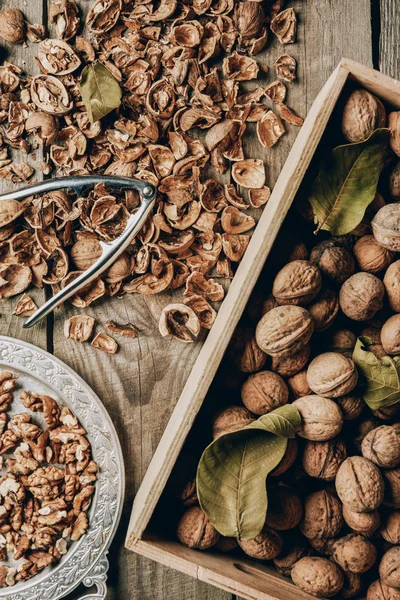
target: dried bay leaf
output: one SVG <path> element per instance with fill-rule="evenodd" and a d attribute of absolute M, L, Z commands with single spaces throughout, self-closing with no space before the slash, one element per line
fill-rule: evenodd
<path fill-rule="evenodd" d="M 357 341 L 353 354 L 353 360 L 362 378 L 361 383 L 363 387 L 362 391 L 363 397 L 368 406 L 373 410 L 377 410 L 395 404 L 400 401 L 400 361 L 399 357 L 384 356 L 379 359 L 369 348 L 372 344 L 371 340 L 367 337 L 360 337 Z"/>
<path fill-rule="evenodd" d="M 200 505 L 216 529 L 224 536 L 238 537 L 242 540 L 252 539 L 259 534 L 265 523 L 268 503 L 266 485 L 266 477 L 279 463 L 284 456 L 289 438 L 295 437 L 295 431 L 299 428 L 301 421 L 300 415 L 296 408 L 291 405 L 285 405 L 265 415 L 239 431 L 220 436 L 206 448 L 201 458 L 197 472 L 197 488 Z"/>
<path fill-rule="evenodd" d="M 317 226 L 316 233 L 321 229 L 329 231 L 334 235 L 343 235 L 352 231 L 361 221 L 368 206 L 374 199 L 380 174 L 383 167 L 386 150 L 390 137 L 389 129 L 377 129 L 368 139 L 362 142 L 338 146 L 332 150 L 331 156 L 323 164 L 319 174 L 311 189 L 309 200 L 314 212 L 314 219 Z"/>
<path fill-rule="evenodd" d="M 98 121 L 121 104 L 122 91 L 117 81 L 112 74 L 100 61 L 86 66 L 82 72 L 82 77 L 80 87 L 82 98 L 87 110 L 90 122 L 93 123 Z"/>

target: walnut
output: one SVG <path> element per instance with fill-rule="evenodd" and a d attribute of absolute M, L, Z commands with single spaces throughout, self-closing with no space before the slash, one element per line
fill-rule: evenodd
<path fill-rule="evenodd" d="M 15 8 L 6 8 L 0 11 L 0 37 L 6 41 L 12 43 L 21 43 L 25 41 L 26 27 L 25 21 L 21 11 Z"/>
<path fill-rule="evenodd" d="M 332 597 L 339 593 L 344 584 L 344 578 L 343 573 L 339 567 L 334 563 L 324 558 L 318 557 L 304 557 L 297 562 L 292 569 L 291 576 L 294 583 L 305 592 L 320 597 Z"/>
<path fill-rule="evenodd" d="M 65 321 L 64 326 L 64 334 L 67 339 L 72 339 L 77 342 L 82 343 L 88 341 L 92 335 L 95 324 L 95 319 L 87 315 L 74 315 Z"/>
<path fill-rule="evenodd" d="M 279 486 L 274 488 L 270 488 L 268 494 L 268 507 L 266 521 L 267 526 L 279 531 L 283 531 L 292 529 L 298 525 L 303 515 L 303 506 L 300 497 L 289 488 L 283 486 Z"/>
<path fill-rule="evenodd" d="M 343 525 L 342 508 L 341 504 L 335 496 L 325 490 L 321 490 L 310 495 L 306 498 L 304 505 L 304 516 L 300 526 L 301 531 L 305 537 L 310 539 L 317 538 L 335 537 L 340 531 Z"/>
<path fill-rule="evenodd" d="M 363 513 L 372 511 L 379 507 L 383 500 L 384 492 L 384 484 L 382 476 L 378 468 L 372 462 L 365 458 L 357 456 L 353 456 L 346 459 L 340 467 L 336 477 L 336 490 L 340 499 L 351 511 Z"/>
<path fill-rule="evenodd" d="M 215 549 L 221 552 L 225 553 L 230 552 L 238 547 L 238 544 L 236 539 L 222 536 L 221 535 L 218 541 L 215 546 Z"/>
<path fill-rule="evenodd" d="M 372 417 L 370 417 L 363 420 L 357 424 L 357 429 L 354 430 L 353 437 L 352 441 L 358 453 L 362 454 L 361 453 L 361 447 L 362 441 L 367 434 L 373 429 L 379 426 L 378 420 Z"/>
<path fill-rule="evenodd" d="M 176 339 L 183 342 L 194 342 L 200 333 L 200 324 L 199 319 L 195 312 L 189 307 L 180 303 L 173 303 L 165 307 L 162 311 L 160 316 L 159 327 L 160 332 L 163 337 L 170 335 Z"/>
<path fill-rule="evenodd" d="M 321 289 L 322 281 L 321 274 L 317 266 L 306 260 L 295 260 L 290 262 L 279 271 L 274 280 L 273 284 L 272 293 L 279 305 L 304 305 L 312 301 Z"/>
<path fill-rule="evenodd" d="M 331 400 L 317 395 L 309 395 L 298 399 L 293 402 L 293 406 L 297 408 L 300 413 L 302 421 L 301 428 L 297 433 L 304 438 L 313 441 L 325 441 L 333 438 L 340 433 L 343 423 L 343 417 L 341 412 L 337 405 Z"/>
<path fill-rule="evenodd" d="M 347 457 L 347 452 L 346 447 L 343 441 L 339 439 L 335 439 L 323 442 L 307 441 L 304 446 L 302 460 L 303 467 L 306 473 L 311 476 L 328 481 L 334 480 L 340 466 Z"/>
<path fill-rule="evenodd" d="M 369 536 L 375 532 L 379 526 L 380 522 L 380 516 L 378 511 L 376 510 L 366 513 L 360 513 L 350 510 L 345 503 L 343 506 L 343 517 L 348 526 L 353 530 L 364 535 Z"/>
<path fill-rule="evenodd" d="M 337 540 L 333 546 L 332 558 L 346 571 L 357 573 L 364 573 L 370 569 L 376 561 L 377 555 L 377 551 L 374 545 L 365 537 L 357 533 L 352 533 Z"/>
<path fill-rule="evenodd" d="M 362 89 L 358 89 L 353 92 L 348 99 L 344 107 L 342 117 L 342 132 L 347 141 L 352 142 L 360 142 L 368 138 L 372 134 L 375 129 L 386 126 L 386 112 L 382 103 L 377 97 L 366 90 Z"/>
<path fill-rule="evenodd" d="M 356 259 L 361 270 L 374 274 L 378 273 L 388 267 L 393 261 L 395 255 L 393 252 L 382 246 L 376 241 L 373 235 L 365 235 L 357 240 L 356 244 L 354 245 L 353 250 Z"/>
<path fill-rule="evenodd" d="M 365 437 L 362 442 L 361 448 L 363 456 L 382 468 L 391 469 L 400 465 L 400 432 L 390 426 L 382 425 L 369 432 Z"/>
<path fill-rule="evenodd" d="M 386 517 L 385 521 L 380 529 L 380 534 L 385 540 L 391 544 L 396 545 L 400 544 L 400 510 L 394 510 L 389 513 Z"/>
<path fill-rule="evenodd" d="M 383 480 L 384 478 L 385 487 L 384 504 L 388 506 L 396 508 L 400 508 L 400 467 L 395 469 L 385 470 L 382 471 Z"/>
<path fill-rule="evenodd" d="M 314 328 L 316 332 L 324 331 L 332 325 L 339 311 L 339 302 L 337 294 L 331 289 L 327 288 L 321 292 L 308 308 L 309 311 L 314 321 Z"/>
<path fill-rule="evenodd" d="M 289 439 L 287 445 L 285 453 L 279 464 L 271 471 L 270 475 L 275 477 L 279 476 L 288 470 L 293 464 L 297 457 L 298 451 L 298 445 L 296 439 Z"/>
<path fill-rule="evenodd" d="M 312 394 L 311 393 L 311 389 L 309 386 L 307 379 L 307 370 L 303 370 L 293 375 L 287 380 L 287 384 L 290 390 L 295 397 L 298 398 Z"/>
<path fill-rule="evenodd" d="M 313 248 L 310 255 L 310 259 L 320 270 L 323 274 L 336 283 L 342 283 L 355 273 L 355 262 L 352 254 L 345 244 L 336 238 L 332 238 L 317 245 Z"/>
<path fill-rule="evenodd" d="M 327 351 L 334 352 L 338 352 L 345 355 L 347 358 L 351 358 L 353 353 L 354 348 L 357 340 L 357 336 L 351 331 L 346 329 L 341 329 L 334 332 L 327 342 L 326 347 Z"/>
<path fill-rule="evenodd" d="M 385 289 L 381 281 L 375 276 L 369 273 L 359 272 L 354 275 L 345 281 L 340 290 L 339 297 L 340 306 L 345 315 L 351 319 L 357 321 L 365 321 L 371 319 L 382 306 Z"/>
<path fill-rule="evenodd" d="M 394 252 L 400 252 L 400 204 L 396 202 L 384 206 L 379 210 L 371 222 L 373 234 L 378 243 L 384 247 Z"/>
<path fill-rule="evenodd" d="M 91 346 L 104 352 L 111 354 L 115 354 L 118 349 L 118 345 L 116 341 L 110 336 L 103 332 L 99 332 L 94 338 L 91 343 Z"/>
<path fill-rule="evenodd" d="M 198 500 L 196 483 L 196 479 L 192 479 L 186 484 L 181 493 L 180 497 L 184 505 L 188 507 L 198 504 Z"/>
<path fill-rule="evenodd" d="M 273 356 L 272 361 L 271 369 L 282 377 L 290 377 L 295 375 L 305 367 L 309 360 L 311 351 L 311 347 L 309 343 L 297 352 L 288 356 L 287 355 L 281 356 Z"/>
<path fill-rule="evenodd" d="M 313 392 L 328 398 L 336 398 L 350 393 L 354 388 L 358 380 L 358 373 L 352 360 L 339 353 L 331 352 L 327 352 L 319 355 L 311 362 L 307 370 L 307 380 L 309 385 Z"/>
<path fill-rule="evenodd" d="M 358 573 L 346 572 L 345 570 L 344 575 L 345 580 L 344 585 L 341 591 L 341 596 L 346 599 L 357 595 L 361 591 L 363 584 L 361 577 Z"/>
<path fill-rule="evenodd" d="M 397 202 L 400 200 L 400 161 L 396 161 L 393 165 L 389 173 L 389 192 L 392 199 Z M 382 220 L 383 226 L 384 224 Z"/>
<path fill-rule="evenodd" d="M 277 374 L 270 371 L 261 371 L 250 376 L 244 383 L 242 387 L 241 394 L 242 402 L 249 411 L 257 415 L 263 415 L 287 403 L 289 395 L 288 389 L 282 378 Z"/>
<path fill-rule="evenodd" d="M 400 157 L 400 112 L 396 111 L 391 111 L 388 116 L 388 121 L 387 125 L 390 131 L 391 136 L 390 139 L 390 144 L 391 148 L 396 155 Z"/>
<path fill-rule="evenodd" d="M 330 557 L 332 553 L 332 548 L 337 538 L 328 538 L 313 538 L 308 540 L 310 545 L 319 553 Z"/>
<path fill-rule="evenodd" d="M 396 312 L 400 312 L 400 260 L 397 260 L 389 266 L 385 274 L 383 281 L 386 291 L 391 309 Z"/>
<path fill-rule="evenodd" d="M 395 589 L 390 587 L 385 584 L 380 580 L 375 580 L 369 587 L 367 593 L 366 600 L 400 600 L 400 590 Z"/>
<path fill-rule="evenodd" d="M 387 354 L 396 356 L 400 354 L 400 314 L 396 314 L 388 319 L 383 326 L 381 332 L 381 343 L 384 350 Z"/>
<path fill-rule="evenodd" d="M 287 356 L 295 354 L 303 348 L 310 339 L 314 328 L 313 321 L 308 311 L 301 307 L 288 305 L 277 307 L 269 311 L 259 322 L 256 329 L 256 337 L 257 343 L 263 351 L 272 356 Z"/>
<path fill-rule="evenodd" d="M 242 373 L 254 373 L 262 369 L 266 361 L 266 355 L 257 344 L 253 330 L 239 327 L 235 332 L 230 344 L 228 352 L 233 361 L 235 367 Z"/>
<path fill-rule="evenodd" d="M 286 577 L 290 577 L 292 569 L 297 562 L 302 558 L 309 556 L 312 550 L 304 544 L 298 543 L 286 550 L 273 560 L 274 565 L 278 573 Z"/>
<path fill-rule="evenodd" d="M 264 526 L 262 530 L 255 538 L 248 540 L 238 540 L 239 545 L 245 553 L 255 559 L 270 560 L 277 557 L 282 549 L 283 541 L 281 535 L 273 529 L 266 526 Z"/>
<path fill-rule="evenodd" d="M 77 517 L 73 525 L 71 535 L 71 540 L 78 541 L 86 531 L 88 527 L 88 518 L 85 512 L 81 512 Z"/>
<path fill-rule="evenodd" d="M 179 522 L 177 529 L 177 535 L 181 543 L 191 548 L 202 550 L 208 549 L 216 544 L 220 536 L 208 519 L 207 517 L 200 507 L 196 506 L 192 506 L 185 511 Z"/>
<path fill-rule="evenodd" d="M 224 409 L 215 416 L 212 423 L 213 437 L 215 439 L 220 436 L 229 433 L 240 430 L 241 429 L 254 421 L 254 417 L 245 407 L 232 405 Z"/>
<path fill-rule="evenodd" d="M 346 395 L 335 399 L 343 414 L 344 420 L 354 420 L 360 416 L 364 408 L 365 404 L 362 397 L 357 396 L 353 395 Z"/>

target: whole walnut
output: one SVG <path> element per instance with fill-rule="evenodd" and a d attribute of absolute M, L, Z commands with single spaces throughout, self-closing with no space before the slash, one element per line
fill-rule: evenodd
<path fill-rule="evenodd" d="M 346 395 L 335 399 L 341 410 L 343 414 L 344 420 L 354 420 L 360 416 L 365 406 L 363 398 L 355 395 Z"/>
<path fill-rule="evenodd" d="M 241 398 L 243 403 L 249 411 L 257 415 L 263 415 L 287 403 L 289 396 L 289 390 L 283 379 L 276 373 L 269 371 L 260 371 L 250 376 L 244 383 L 241 390 Z"/>
<path fill-rule="evenodd" d="M 386 518 L 380 530 L 380 534 L 384 539 L 391 544 L 397 545 L 400 544 L 400 510 L 394 510 L 387 514 Z"/>
<path fill-rule="evenodd" d="M 395 356 L 400 354 L 400 314 L 396 314 L 388 319 L 383 326 L 381 332 L 381 342 L 384 350 L 387 354 Z"/>
<path fill-rule="evenodd" d="M 373 534 L 378 528 L 380 524 L 380 513 L 376 510 L 371 512 L 365 513 L 360 513 L 350 510 L 345 503 L 343 506 L 343 517 L 347 525 L 353 530 L 359 533 L 363 533 L 364 535 L 369 536 Z"/>
<path fill-rule="evenodd" d="M 312 301 L 321 289 L 322 281 L 321 274 L 317 266 L 306 260 L 296 260 L 290 262 L 281 269 L 276 276 L 273 283 L 272 293 L 279 305 L 304 305 Z"/>
<path fill-rule="evenodd" d="M 300 529 L 304 536 L 310 539 L 319 538 L 329 538 L 337 536 L 343 526 L 342 507 L 338 499 L 332 494 L 325 490 L 321 490 L 310 495 L 305 499 L 304 506 L 304 516 L 300 525 Z"/>
<path fill-rule="evenodd" d="M 363 456 L 382 468 L 391 469 L 400 465 L 400 432 L 391 426 L 383 425 L 369 432 L 365 437 L 362 442 L 361 448 Z"/>
<path fill-rule="evenodd" d="M 306 246 L 303 242 L 299 241 L 294 245 L 289 254 L 287 262 L 291 262 L 297 260 L 307 260 L 309 255 L 309 253 Z"/>
<path fill-rule="evenodd" d="M 323 442 L 307 441 L 304 446 L 302 460 L 303 467 L 306 473 L 312 477 L 322 479 L 327 481 L 331 481 L 335 479 L 338 469 L 347 456 L 347 452 L 346 447 L 343 441 L 339 439 L 334 439 Z"/>
<path fill-rule="evenodd" d="M 331 352 L 321 354 L 313 359 L 307 370 L 307 380 L 313 392 L 328 398 L 337 398 L 348 394 L 353 390 L 357 383 L 358 379 L 358 374 L 354 362 L 350 359 L 339 353 Z"/>
<path fill-rule="evenodd" d="M 377 212 L 371 223 L 373 234 L 378 243 L 390 250 L 394 252 L 400 252 L 400 205 L 398 201 L 384 206 Z M 399 163 L 399 196 L 397 200 L 400 200 L 400 160 Z"/>
<path fill-rule="evenodd" d="M 301 589 L 307 593 L 320 597 L 332 597 L 339 593 L 344 584 L 344 576 L 342 570 L 334 563 L 324 558 L 318 557 L 304 557 L 297 562 L 292 569 L 291 576 L 294 583 Z"/>
<path fill-rule="evenodd" d="M 360 142 L 367 139 L 378 128 L 384 127 L 386 123 L 386 111 L 381 101 L 374 95 L 364 89 L 357 89 L 349 97 L 344 107 L 342 117 L 342 132 L 346 140 L 350 142 Z"/>
<path fill-rule="evenodd" d="M 220 536 L 220 537 L 216 545 L 215 544 L 215 549 L 221 552 L 225 553 L 230 552 L 238 547 L 237 539 L 228 537 Z"/>
<path fill-rule="evenodd" d="M 380 563 L 379 568 L 379 573 L 381 581 L 390 587 L 396 588 L 400 588 L 400 546 L 396 546 L 389 549 L 383 556 Z"/>
<path fill-rule="evenodd" d="M 283 486 L 278 486 L 268 489 L 268 507 L 266 521 L 266 525 L 276 530 L 281 531 L 292 529 L 298 525 L 303 515 L 303 506 L 300 497 L 290 488 Z"/>
<path fill-rule="evenodd" d="M 295 398 L 299 398 L 311 394 L 311 389 L 308 384 L 307 377 L 307 370 L 302 370 L 289 378 L 287 381 L 287 384 L 290 390 L 295 397 Z"/>
<path fill-rule="evenodd" d="M 346 599 L 358 595 L 362 588 L 362 581 L 361 576 L 357 573 L 348 572 L 344 572 L 344 576 L 345 580 L 344 585 L 341 591 L 341 596 Z"/>
<path fill-rule="evenodd" d="M 253 373 L 263 368 L 267 357 L 257 343 L 252 330 L 249 328 L 243 328 L 239 327 L 236 331 L 230 343 L 228 352 L 233 361 L 234 365 L 240 372 L 247 373 Z"/>
<path fill-rule="evenodd" d="M 333 546 L 332 558 L 346 571 L 357 573 L 364 573 L 370 569 L 376 561 L 377 555 L 377 551 L 374 545 L 365 537 L 358 533 L 351 533 L 337 540 Z"/>
<path fill-rule="evenodd" d="M 400 468 L 393 469 L 387 470 L 382 471 L 383 478 L 385 486 L 385 491 L 384 504 L 391 507 L 400 509 Z"/>
<path fill-rule="evenodd" d="M 0 11 L 0 37 L 6 41 L 12 43 L 22 43 L 25 39 L 26 26 L 24 18 L 20 10 L 13 8 L 5 8 Z"/>
<path fill-rule="evenodd" d="M 307 344 L 311 337 L 314 329 L 313 321 L 308 311 L 302 307 L 289 305 L 287 306 L 279 306 L 269 311 L 259 322 L 256 329 L 256 341 L 262 351 L 272 356 L 287 356 L 292 355 L 301 350 Z"/>
<path fill-rule="evenodd" d="M 371 319 L 382 306 L 384 294 L 384 287 L 382 282 L 375 276 L 369 273 L 364 272 L 360 272 L 355 274 L 345 281 L 342 286 L 339 293 L 339 300 L 340 306 L 344 314 L 349 318 L 356 321 L 365 321 Z"/>
<path fill-rule="evenodd" d="M 305 544 L 300 543 L 296 543 L 273 560 L 274 565 L 278 573 L 286 577 L 290 577 L 293 566 L 301 559 L 311 554 L 311 549 Z"/>
<path fill-rule="evenodd" d="M 337 294 L 332 290 L 327 288 L 321 292 L 311 304 L 308 309 L 314 321 L 314 330 L 317 332 L 324 331 L 332 325 L 339 311 L 339 302 Z"/>
<path fill-rule="evenodd" d="M 315 246 L 311 252 L 310 257 L 310 261 L 317 265 L 323 274 L 336 283 L 341 284 L 355 272 L 355 262 L 352 254 L 345 244 L 336 238 L 331 238 L 330 240 L 324 241 Z"/>
<path fill-rule="evenodd" d="M 314 538 L 308 540 L 310 545 L 319 553 L 330 557 L 332 553 L 332 548 L 337 538 L 335 537 L 333 538 Z"/>
<path fill-rule="evenodd" d="M 400 111 L 391 111 L 388 116 L 388 123 L 387 125 L 390 131 L 390 144 L 391 148 L 396 155 L 400 156 Z"/>
<path fill-rule="evenodd" d="M 328 342 L 326 347 L 327 351 L 336 352 L 343 354 L 348 358 L 352 358 L 353 351 L 357 340 L 357 336 L 351 331 L 346 329 L 341 329 L 334 332 L 330 338 L 328 338 Z"/>
<path fill-rule="evenodd" d="M 297 432 L 299 436 L 312 441 L 324 441 L 329 440 L 335 437 L 340 433 L 343 423 L 343 416 L 338 406 L 332 400 L 316 395 L 310 395 L 298 399 L 293 402 L 293 406 L 299 411 L 302 420 L 301 427 Z"/>
<path fill-rule="evenodd" d="M 382 476 L 375 464 L 363 457 L 355 456 L 348 458 L 343 462 L 338 471 L 335 482 L 337 494 L 341 500 L 350 510 L 361 513 L 373 511 L 379 507 L 383 500 L 384 492 L 384 484 Z"/>
<path fill-rule="evenodd" d="M 373 235 L 365 235 L 357 240 L 356 244 L 354 245 L 353 250 L 356 259 L 361 270 L 374 274 L 378 273 L 388 267 L 392 263 L 395 256 L 393 252 L 382 246 L 377 242 Z"/>
<path fill-rule="evenodd" d="M 177 530 L 177 535 L 180 542 L 189 547 L 194 549 L 205 550 L 215 545 L 220 537 L 219 533 L 215 529 L 201 508 L 197 506 L 192 506 L 185 511 L 179 522 Z"/>
<path fill-rule="evenodd" d="M 306 344 L 303 348 L 294 354 L 287 356 L 274 356 L 272 359 L 271 369 L 283 377 L 290 377 L 294 375 L 304 368 L 309 361 L 311 350 L 310 344 Z"/>
<path fill-rule="evenodd" d="M 213 439 L 215 439 L 227 433 L 231 433 L 239 430 L 248 425 L 254 421 L 254 417 L 245 407 L 241 406 L 232 405 L 219 412 L 214 418 L 212 423 Z"/>
<path fill-rule="evenodd" d="M 372 417 L 368 418 L 364 419 L 356 425 L 357 429 L 358 430 L 354 430 L 353 435 L 352 441 L 357 451 L 361 453 L 361 447 L 362 441 L 367 434 L 373 429 L 379 426 L 379 423 L 377 419 Z"/>
<path fill-rule="evenodd" d="M 389 191 L 392 198 L 396 202 L 400 200 L 400 161 L 397 161 L 393 166 L 390 173 L 389 178 Z"/>
<path fill-rule="evenodd" d="M 400 591 L 390 587 L 385 584 L 380 580 L 375 580 L 369 587 L 367 593 L 366 600 L 400 600 Z"/>
<path fill-rule="evenodd" d="M 186 506 L 192 506 L 198 504 L 197 488 L 196 483 L 196 479 L 191 479 L 186 485 L 183 489 L 181 493 L 180 497 L 185 507 Z"/>
<path fill-rule="evenodd" d="M 271 470 L 270 476 L 277 477 L 286 472 L 293 464 L 297 457 L 298 451 L 298 445 L 296 439 L 292 438 L 294 439 L 289 439 L 287 445 L 285 453 L 282 459 L 275 469 Z"/>
<path fill-rule="evenodd" d="M 282 548 L 283 542 L 281 535 L 277 532 L 265 525 L 259 535 L 250 540 L 238 540 L 239 545 L 245 553 L 255 559 L 270 560 L 278 556 Z"/>
<path fill-rule="evenodd" d="M 377 418 L 381 420 L 388 421 L 398 417 L 400 410 L 400 405 L 398 402 L 397 404 L 388 406 L 375 411 L 373 411 L 373 415 L 377 417 Z M 392 427 L 398 431 L 399 423 L 392 423 Z"/>
<path fill-rule="evenodd" d="M 395 312 L 400 313 L 400 260 L 397 260 L 389 266 L 385 274 L 383 281 L 386 291 L 391 309 Z"/>

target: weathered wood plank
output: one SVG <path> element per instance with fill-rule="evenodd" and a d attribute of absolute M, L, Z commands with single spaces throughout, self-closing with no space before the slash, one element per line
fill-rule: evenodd
<path fill-rule="evenodd" d="M 400 24 L 400 16 L 399 3 L 394 0 L 380 0 L 380 13 L 381 17 L 380 28 L 380 70 L 384 73 L 399 80 L 400 76 L 400 50 L 398 40 L 398 35 Z"/>

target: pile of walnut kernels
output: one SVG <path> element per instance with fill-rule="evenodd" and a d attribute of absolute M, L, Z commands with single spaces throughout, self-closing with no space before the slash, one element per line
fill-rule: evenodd
<path fill-rule="evenodd" d="M 17 378 L 12 372 L 1 372 L 0 377 L 0 467 L 3 471 L 0 477 L 0 587 L 11 586 L 18 582 L 27 580 L 49 565 L 57 562 L 67 553 L 70 542 L 79 540 L 89 527 L 87 513 L 95 488 L 97 465 L 91 456 L 91 448 L 85 430 L 67 407 L 60 407 L 52 397 L 20 389 L 19 399 L 27 410 L 18 414 L 8 412 L 12 407 Z M 45 424 L 44 429 L 32 421 L 32 412 L 42 413 Z M 4 563 L 10 559 L 17 561 L 10 566 Z"/>
<path fill-rule="evenodd" d="M 388 170 L 384 172 L 386 200 L 378 193 L 362 222 L 349 236 L 327 238 L 308 249 L 302 240 L 290 247 L 290 238 L 286 238 L 287 262 L 280 265 L 273 276 L 267 262 L 268 275 L 272 276 L 271 294 L 261 298 L 261 305 L 248 306 L 248 316 L 258 319 L 257 327 L 237 329 L 228 354 L 229 371 L 221 375 L 221 385 L 232 398 L 238 377 L 232 376 L 232 363 L 246 378 L 241 384 L 241 405 L 229 406 L 216 415 L 212 424 L 213 438 L 240 429 L 257 418 L 291 401 L 300 413 L 302 424 L 295 439 L 289 441 L 285 457 L 267 479 L 269 503 L 265 527 L 255 539 L 244 541 L 221 537 L 198 505 L 195 482 L 188 483 L 181 497 L 186 508 L 176 532 L 181 542 L 193 548 L 204 549 L 214 546 L 224 552 L 240 547 L 249 557 L 273 562 L 278 572 L 288 577 L 305 592 L 321 597 L 366 598 L 370 600 L 400 600 L 400 403 L 373 412 L 364 403 L 352 354 L 358 336 L 368 336 L 373 344 L 368 348 L 377 356 L 400 356 L 400 160 L 400 113 L 391 113 L 388 118 L 381 102 L 365 90 L 357 90 L 350 96 L 344 109 L 342 129 L 346 140 L 355 141 L 368 137 L 373 129 L 389 124 L 392 135 Z"/>

